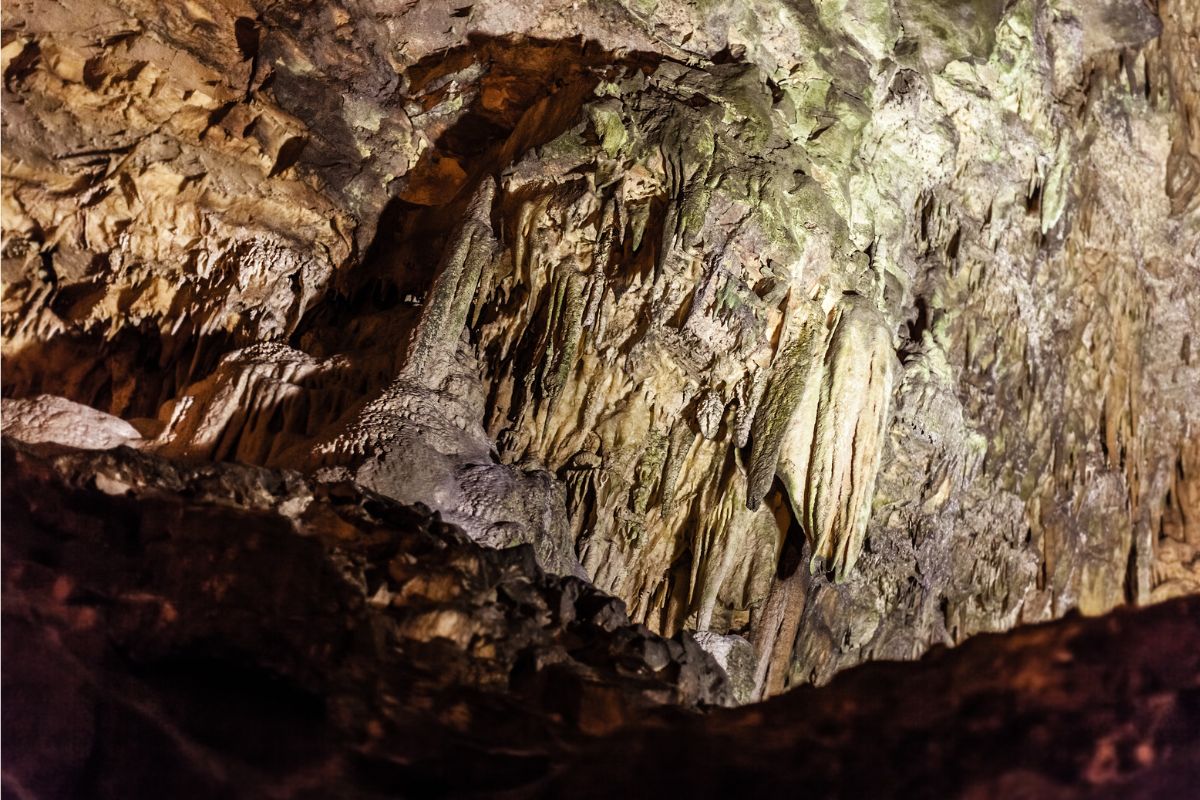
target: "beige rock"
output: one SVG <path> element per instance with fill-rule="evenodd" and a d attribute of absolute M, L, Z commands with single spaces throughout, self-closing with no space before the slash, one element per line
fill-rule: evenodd
<path fill-rule="evenodd" d="M 30 443 L 52 442 L 82 449 L 105 450 L 121 446 L 139 446 L 144 442 L 138 430 L 124 420 L 63 398 L 49 395 L 40 395 L 29 399 L 3 399 L 0 414 L 0 425 L 5 435 Z"/>

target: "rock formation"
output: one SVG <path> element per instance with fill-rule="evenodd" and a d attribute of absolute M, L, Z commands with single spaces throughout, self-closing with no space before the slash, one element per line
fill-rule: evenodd
<path fill-rule="evenodd" d="M 702 716 L 683 711 L 729 702 L 731 687 L 718 665 L 687 636 L 667 641 L 628 621 L 620 602 L 575 579 L 544 576 L 527 546 L 495 551 L 429 516 L 344 483 L 312 483 L 297 474 L 231 464 L 184 467 L 126 448 L 102 452 L 4 443 L 3 687 L 4 793 L 14 797 L 156 798 L 267 797 L 658 797 L 671 790 L 698 797 L 767 796 L 796 789 L 827 797 L 1184 796 L 1194 788 L 1200 757 L 1200 598 L 1188 597 L 1099 620 L 1074 619 L 976 639 L 915 664 L 875 663 L 842 674 L 827 688 L 806 687 L 765 703 Z M 754 657 L 712 634 L 701 634 L 729 666 Z"/>
<path fill-rule="evenodd" d="M 85 486 L 87 469 L 157 503 L 211 475 L 232 494 L 204 501 L 278 517 L 271 529 L 305 530 L 298 511 L 257 505 L 262 480 L 317 504 L 410 509 L 343 519 L 316 539 L 361 525 L 436 530 L 479 560 L 515 558 L 542 602 L 565 586 L 618 599 L 658 675 L 701 643 L 730 674 L 723 690 L 653 689 L 662 702 L 757 701 L 872 660 L 908 660 L 984 633 L 1200 592 L 1200 3 L 1195 0 L 480 0 L 474 1 L 12 0 L 3 13 L 3 417 L 21 480 Z M 465 629 L 498 630 L 492 605 L 456 600 L 442 638 L 469 650 Z M 48 456 L 30 442 L 115 453 Z M 370 580 L 359 592 L 386 605 L 393 589 Z M 315 574 L 330 569 L 335 550 L 308 553 Z"/>
<path fill-rule="evenodd" d="M 125 449 L 99 453 L 4 444 L 5 561 L 3 575 L 5 794 L 20 797 L 258 797 L 307 790 L 344 797 L 356 780 L 364 797 L 371 783 L 423 786 L 455 758 L 484 757 L 500 773 L 534 763 L 520 749 L 609 732 L 648 707 L 726 705 L 733 699 L 725 672 L 688 635 L 668 641 L 629 621 L 622 604 L 576 578 L 543 575 L 528 546 L 499 550 L 482 547 L 432 516 L 363 492 L 349 483 L 311 485 L 298 475 L 236 465 L 185 468 Z"/>

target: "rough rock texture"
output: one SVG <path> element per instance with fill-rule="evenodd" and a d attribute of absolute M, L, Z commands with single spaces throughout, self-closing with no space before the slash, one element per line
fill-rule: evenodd
<path fill-rule="evenodd" d="M 543 577 L 527 547 L 498 551 L 481 547 L 421 510 L 403 507 L 345 484 L 314 486 L 294 473 L 233 465 L 182 468 L 127 448 L 98 453 L 5 441 L 3 452 L 4 796 L 20 798 L 621 797 L 757 797 L 796 792 L 823 797 L 1184 797 L 1194 790 L 1200 771 L 1200 598 L 1185 598 L 1096 620 L 1075 619 L 979 638 L 911 664 L 876 663 L 842 674 L 829 687 L 805 687 L 762 704 L 702 716 L 680 709 L 728 700 L 728 686 L 716 664 L 687 637 L 669 642 L 629 623 L 620 604 L 573 578 Z"/>
<path fill-rule="evenodd" d="M 51 395 L 43 395 L 27 400 L 0 400 L 0 427 L 6 435 L 28 443 L 51 442 L 85 449 L 108 450 L 122 445 L 137 446 L 143 442 L 141 433 L 126 421 L 84 405 Z"/>
<path fill-rule="evenodd" d="M 562 798 L 659 797 L 669 793 L 695 798 L 768 797 L 803 791 L 806 796 L 842 798 L 1085 798 L 1175 798 L 1195 795 L 1200 766 L 1200 598 L 1188 597 L 1139 611 L 1119 610 L 1103 620 L 1073 618 L 999 635 L 982 635 L 955 649 L 939 648 L 917 663 L 873 663 L 845 672 L 826 687 L 803 687 L 765 703 L 687 720 L 658 718 L 585 748 L 531 795 Z"/>
<path fill-rule="evenodd" d="M 682 629 L 741 635 L 753 642 L 755 697 L 816 681 L 869 658 L 914 658 L 932 645 L 1064 615 L 1168 598 L 1200 589 L 1200 83 L 1200 4 L 1193 0 L 825 0 L 376 2 L 16 0 L 3 8 L 4 396 L 21 400 L 50 393 L 128 420 L 164 456 L 288 468 L 434 508 L 483 544 L 531 544 L 546 569 L 579 574 L 625 601 L 632 619 L 668 636 Z"/>
<path fill-rule="evenodd" d="M 344 483 L 313 486 L 296 474 L 234 465 L 185 468 L 125 448 L 97 454 L 50 445 L 27 446 L 5 439 L 3 470 L 4 793 L 6 797 L 266 797 L 331 796 L 401 796 L 442 786 L 465 790 L 476 780 L 495 790 L 543 769 L 546 755 L 583 736 L 606 733 L 649 707 L 666 704 L 688 708 L 731 703 L 730 685 L 720 667 L 686 634 L 668 641 L 629 621 L 622 603 L 573 577 L 546 577 L 527 546 L 500 551 L 480 546 L 424 510 L 402 507 Z M 455 777 L 459 761 L 469 761 L 473 773 Z"/>

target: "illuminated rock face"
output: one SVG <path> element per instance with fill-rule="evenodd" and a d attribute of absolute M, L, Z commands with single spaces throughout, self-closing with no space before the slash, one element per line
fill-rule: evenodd
<path fill-rule="evenodd" d="M 778 473 L 789 495 L 793 515 L 810 535 L 813 572 L 828 564 L 837 579 L 844 580 L 860 556 L 890 411 L 895 357 L 888 328 L 882 317 L 860 296 L 843 297 L 829 313 L 826 332 L 818 329 L 803 336 L 789 361 L 780 364 L 759 410 L 753 433 L 755 455 L 751 465 L 750 506 L 758 506 L 774 475 Z"/>
<path fill-rule="evenodd" d="M 914 2 L 520 3 L 266 3 L 200 0 L 170 10 L 152 2 L 14 2 L 4 8 L 4 393 L 45 430 L 28 436 L 136 446 L 184 462 L 232 461 L 293 470 L 431 508 L 484 545 L 530 544 L 544 568 L 585 578 L 626 602 L 631 618 L 669 636 L 685 628 L 752 642 L 754 696 L 817 681 L 868 658 L 914 658 L 930 646 L 1082 609 L 1090 613 L 1200 590 L 1200 222 L 1199 6 L 1190 0 L 1078 2 Z M 121 419 L 89 414 L 47 393 Z"/>

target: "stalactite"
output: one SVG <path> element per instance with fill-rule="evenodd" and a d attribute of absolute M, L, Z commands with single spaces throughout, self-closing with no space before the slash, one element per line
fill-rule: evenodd
<path fill-rule="evenodd" d="M 33 1 L 4 11 L 4 392 L 26 436 L 129 445 L 180 462 L 232 461 L 304 471 L 324 487 L 349 484 L 401 503 L 422 503 L 487 546 L 529 545 L 544 568 L 588 578 L 626 603 L 633 619 L 667 633 L 704 627 L 711 643 L 753 640 L 759 694 L 817 681 L 869 657 L 908 657 L 980 632 L 1194 590 L 1200 569 L 1195 541 L 1197 264 L 1195 2 L 980 0 L 953 6 L 915 2 L 741 4 L 629 3 L 459 6 L 431 0 L 368 10 L 357 0 L 314 5 L 198 0 L 175 14 L 140 0 L 118 4 Z"/>
<path fill-rule="evenodd" d="M 400 379 L 435 388 L 440 384 L 453 357 L 466 322 L 483 270 L 493 256 L 495 243 L 489 219 L 496 189 L 491 179 L 482 182 L 471 199 L 462 221 L 451 237 L 451 244 L 439 265 L 433 284 L 423 305 L 421 317 L 410 345 Z"/>

